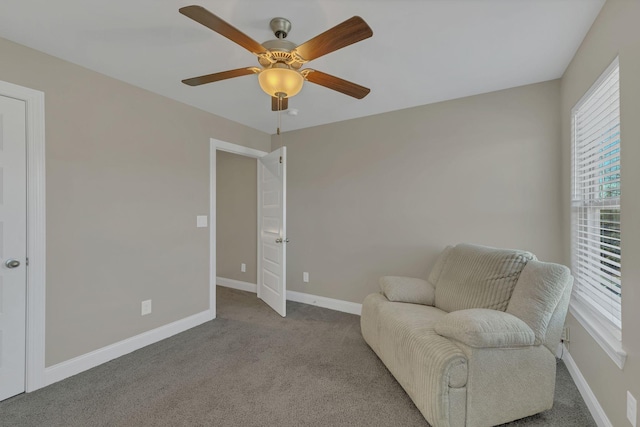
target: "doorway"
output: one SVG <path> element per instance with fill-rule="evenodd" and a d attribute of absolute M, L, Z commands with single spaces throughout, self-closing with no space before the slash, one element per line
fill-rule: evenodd
<path fill-rule="evenodd" d="M 216 223 L 217 257 L 217 281 L 219 285 L 232 287 L 257 293 L 257 250 L 258 246 L 257 217 L 258 206 L 257 179 L 257 159 L 250 157 L 218 150 L 217 157 L 217 187 L 216 191 L 217 201 Z"/>
<path fill-rule="evenodd" d="M 217 217 L 217 153 L 221 151 L 257 159 L 257 234 L 257 272 L 256 295 L 282 316 L 286 317 L 286 244 L 287 240 L 286 235 L 286 146 L 269 153 L 213 139 L 210 143 L 210 291 L 210 305 L 215 313 L 215 296 L 217 280 L 217 233 L 216 229 Z"/>

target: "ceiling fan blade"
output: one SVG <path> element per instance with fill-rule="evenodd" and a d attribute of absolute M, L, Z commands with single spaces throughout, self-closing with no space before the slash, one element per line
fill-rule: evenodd
<path fill-rule="evenodd" d="M 359 99 L 363 98 L 370 93 L 370 89 L 348 81 L 316 70 L 306 69 L 302 71 L 308 71 L 305 75 L 306 80 L 308 81 L 325 87 L 342 93 L 349 96 Z"/>
<path fill-rule="evenodd" d="M 284 111 L 288 109 L 288 98 L 282 98 L 280 106 L 280 108 L 278 108 L 278 104 L 280 99 L 276 97 L 271 97 L 272 103 L 271 101 L 271 105 L 272 111 Z"/>
<path fill-rule="evenodd" d="M 242 68 L 216 73 L 200 76 L 182 80 L 183 83 L 192 86 L 198 86 L 204 84 L 232 78 L 253 74 L 256 72 L 254 67 L 248 67 L 246 68 Z"/>
<path fill-rule="evenodd" d="M 351 18 L 300 45 L 293 50 L 303 58 L 309 61 L 320 57 L 370 37 L 373 35 L 372 30 L 360 16 L 355 16 Z"/>
<path fill-rule="evenodd" d="M 180 13 L 207 27 L 257 55 L 268 51 L 262 45 L 228 23 L 201 6 L 191 5 L 179 9 Z"/>

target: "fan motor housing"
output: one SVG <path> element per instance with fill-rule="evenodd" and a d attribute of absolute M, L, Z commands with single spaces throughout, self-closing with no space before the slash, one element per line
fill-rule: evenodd
<path fill-rule="evenodd" d="M 276 40 L 271 40 L 261 43 L 264 47 L 271 51 L 278 51 L 289 52 L 295 48 L 297 44 L 287 40 L 280 39 Z"/>
<path fill-rule="evenodd" d="M 263 66 L 268 66 L 273 63 L 284 63 L 291 66 L 292 68 L 299 69 L 302 65 L 298 58 L 291 54 L 291 51 L 296 48 L 296 44 L 284 39 L 280 39 L 276 40 L 270 40 L 261 44 L 269 51 L 264 57 L 259 57 L 259 63 Z"/>

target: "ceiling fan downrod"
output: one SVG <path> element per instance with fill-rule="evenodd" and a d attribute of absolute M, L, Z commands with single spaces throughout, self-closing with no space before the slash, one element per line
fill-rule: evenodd
<path fill-rule="evenodd" d="M 270 27 L 274 34 L 277 39 L 285 39 L 290 31 L 291 29 L 291 22 L 285 18 L 279 17 L 275 17 L 270 22 Z"/>

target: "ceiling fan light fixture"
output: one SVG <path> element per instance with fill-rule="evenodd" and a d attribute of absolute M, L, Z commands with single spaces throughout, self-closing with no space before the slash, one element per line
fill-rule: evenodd
<path fill-rule="evenodd" d="M 201 6 L 193 5 L 180 8 L 180 13 L 230 40 L 256 56 L 261 67 L 246 67 L 209 74 L 182 80 L 185 85 L 196 86 L 257 73 L 259 83 L 263 91 L 272 97 L 271 102 L 272 111 L 283 111 L 288 109 L 288 99 L 299 93 L 305 81 L 339 92 L 360 100 L 369 94 L 370 89 L 332 75 L 308 68 L 300 70 L 301 67 L 311 61 L 371 37 L 374 33 L 362 17 L 354 16 L 299 45 L 285 39 L 291 28 L 291 23 L 285 18 L 273 18 L 270 24 L 276 39 L 267 41 L 261 44 Z"/>
<path fill-rule="evenodd" d="M 304 78 L 300 72 L 291 68 L 287 65 L 282 63 L 276 63 L 267 68 L 261 70 L 258 76 L 260 86 L 264 92 L 273 97 L 278 97 L 289 98 L 294 96 L 299 93 L 302 88 L 304 82 Z"/>

